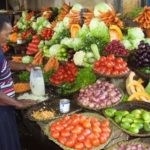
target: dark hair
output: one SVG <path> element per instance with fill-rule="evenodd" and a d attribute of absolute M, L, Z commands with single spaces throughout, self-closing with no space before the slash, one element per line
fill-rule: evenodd
<path fill-rule="evenodd" d="M 6 15 L 2 15 L 1 13 L 0 18 L 0 31 L 1 31 L 5 23 L 10 23 L 10 20 L 8 16 Z"/>

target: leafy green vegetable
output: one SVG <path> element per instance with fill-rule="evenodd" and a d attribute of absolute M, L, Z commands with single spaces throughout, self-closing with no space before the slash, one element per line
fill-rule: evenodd
<path fill-rule="evenodd" d="M 20 81 L 27 82 L 29 82 L 30 78 L 30 73 L 28 71 L 24 71 L 18 74 L 20 75 L 18 76 Z"/>
<path fill-rule="evenodd" d="M 128 38 L 133 40 L 138 39 L 143 40 L 145 36 L 143 30 L 141 28 L 137 27 L 133 27 L 133 28 L 128 29 Z"/>
<path fill-rule="evenodd" d="M 44 80 L 45 83 L 49 83 L 49 80 L 52 75 L 52 74 L 56 71 L 52 69 L 51 71 L 50 69 L 50 71 L 43 74 Z"/>
<path fill-rule="evenodd" d="M 31 56 L 24 56 L 22 59 L 22 63 L 26 64 L 31 63 L 32 63 L 33 59 L 33 57 Z"/>
<path fill-rule="evenodd" d="M 71 94 L 75 92 L 76 92 L 82 88 L 84 88 L 89 85 L 95 82 L 96 81 L 96 77 L 94 73 L 92 72 L 92 68 L 82 68 L 84 69 L 80 69 L 79 71 L 76 79 L 75 82 L 70 84 L 71 83 L 67 83 L 61 86 L 58 90 L 58 92 L 64 95 Z"/>
<path fill-rule="evenodd" d="M 139 71 L 145 73 L 146 74 L 150 74 L 150 67 L 145 67 L 140 69 L 139 70 Z"/>

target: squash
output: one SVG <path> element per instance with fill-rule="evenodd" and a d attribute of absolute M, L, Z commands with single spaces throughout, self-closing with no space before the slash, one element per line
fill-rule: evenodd
<path fill-rule="evenodd" d="M 77 36 L 78 31 L 81 29 L 80 25 L 78 24 L 75 24 L 71 25 L 71 36 L 72 38 L 76 38 Z"/>
<path fill-rule="evenodd" d="M 109 28 L 110 39 L 111 41 L 114 40 L 122 40 L 123 39 L 123 35 L 121 30 L 118 26 L 114 25 L 111 25 Z"/>
<path fill-rule="evenodd" d="M 15 84 L 14 85 L 14 89 L 16 93 L 21 93 L 26 92 L 30 90 L 30 84 L 28 83 L 17 83 Z"/>

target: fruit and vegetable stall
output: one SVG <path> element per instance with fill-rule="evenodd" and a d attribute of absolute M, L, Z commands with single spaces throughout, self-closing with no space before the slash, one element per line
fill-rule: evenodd
<path fill-rule="evenodd" d="M 36 103 L 23 111 L 25 117 L 29 119 L 31 123 L 36 123 L 43 133 L 52 144 L 66 150 L 98 150 L 102 149 L 111 150 L 150 150 L 150 146 L 149 142 L 150 138 L 150 7 L 146 6 L 143 8 L 137 8 L 126 14 L 118 14 L 113 7 L 103 2 L 99 2 L 93 9 L 89 9 L 77 3 L 72 6 L 68 4 L 64 3 L 60 9 L 52 7 L 43 8 L 39 11 L 24 11 L 18 21 L 15 25 L 7 43 L 3 46 L 4 52 L 10 60 L 27 64 L 32 64 L 39 67 L 30 73 L 26 71 L 18 72 L 13 72 L 14 82 L 14 88 L 16 92 L 16 97 L 18 100 L 25 99 L 33 99 Z"/>

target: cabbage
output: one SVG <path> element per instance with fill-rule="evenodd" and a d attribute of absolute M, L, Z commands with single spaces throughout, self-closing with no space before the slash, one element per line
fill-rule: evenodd
<path fill-rule="evenodd" d="M 56 56 L 58 52 L 61 47 L 61 45 L 60 44 L 56 44 L 54 45 L 49 48 L 49 52 L 50 56 Z"/>
<path fill-rule="evenodd" d="M 33 59 L 33 57 L 31 56 L 24 56 L 22 59 L 22 63 L 26 64 L 31 63 L 32 63 Z"/>
<path fill-rule="evenodd" d="M 133 40 L 138 39 L 143 40 L 144 38 L 145 37 L 142 29 L 137 27 L 132 28 L 128 29 L 128 38 Z"/>
<path fill-rule="evenodd" d="M 80 38 L 85 39 L 87 35 L 88 32 L 89 34 L 89 29 L 87 25 L 85 23 L 80 30 L 78 32 L 77 36 Z"/>
<path fill-rule="evenodd" d="M 122 43 L 125 47 L 126 49 L 131 50 L 133 47 L 130 41 L 128 40 L 123 40 Z"/>
<path fill-rule="evenodd" d="M 80 11 L 83 7 L 81 4 L 77 3 L 73 5 L 72 10 L 75 10 Z"/>
<path fill-rule="evenodd" d="M 91 35 L 94 37 L 101 38 L 107 41 L 109 40 L 109 32 L 108 28 L 104 22 L 100 21 L 98 20 L 100 19 L 95 18 L 93 19 L 92 19 L 89 26 L 90 28 Z"/>
<path fill-rule="evenodd" d="M 75 64 L 75 65 L 80 66 L 84 66 L 84 62 L 85 52 L 83 51 L 79 51 L 75 53 L 73 59 L 73 60 Z"/>
<path fill-rule="evenodd" d="M 69 48 L 73 48 L 74 50 L 78 50 L 82 48 L 83 47 L 83 43 L 81 39 L 79 38 L 66 38 L 68 37 L 64 38 L 65 39 L 61 40 L 61 44 L 68 47 Z"/>
<path fill-rule="evenodd" d="M 137 49 L 139 44 L 140 44 L 141 39 L 134 39 L 136 40 L 132 40 L 130 41 L 133 47 L 133 49 Z"/>
<path fill-rule="evenodd" d="M 97 18 L 100 14 L 100 12 L 107 12 L 112 10 L 110 6 L 104 2 L 101 2 L 95 6 L 94 10 L 94 14 Z"/>
<path fill-rule="evenodd" d="M 61 21 L 60 23 L 59 21 L 54 29 L 55 32 L 60 32 L 67 27 L 64 26 L 64 23 Z"/>

